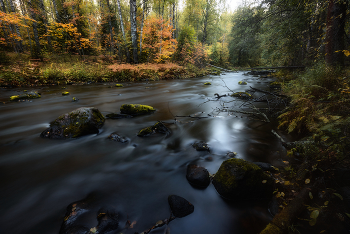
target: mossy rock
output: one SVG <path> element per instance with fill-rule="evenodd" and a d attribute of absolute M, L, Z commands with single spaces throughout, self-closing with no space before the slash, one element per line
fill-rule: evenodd
<path fill-rule="evenodd" d="M 247 85 L 247 82 L 243 81 L 239 81 L 238 84 L 241 85 Z"/>
<path fill-rule="evenodd" d="M 69 95 L 69 92 L 65 91 L 63 92 L 62 93 L 63 96 Z"/>
<path fill-rule="evenodd" d="M 18 95 L 11 96 L 10 99 L 12 101 L 14 101 L 26 99 L 32 99 L 41 98 L 41 95 L 39 93 L 35 92 L 28 92 L 30 93 L 25 93 Z M 24 92 L 26 92 L 25 90 Z"/>
<path fill-rule="evenodd" d="M 40 136 L 44 138 L 57 139 L 76 138 L 85 135 L 91 134 L 95 134 L 99 133 L 99 129 L 104 125 L 105 119 L 98 109 L 91 107 L 83 107 L 75 110 L 69 113 L 60 116 L 55 120 L 51 123 L 49 128 L 42 132 Z"/>
<path fill-rule="evenodd" d="M 134 116 L 148 114 L 152 113 L 156 110 L 151 106 L 138 104 L 123 104 L 120 109 L 120 110 L 122 114 L 126 114 Z"/>
<path fill-rule="evenodd" d="M 210 82 L 206 82 L 206 83 L 203 84 L 205 85 L 211 85 L 211 83 Z"/>
<path fill-rule="evenodd" d="M 234 93 L 230 96 L 235 97 L 245 100 L 254 98 L 252 96 L 252 95 L 247 92 L 238 92 Z"/>
<path fill-rule="evenodd" d="M 142 129 L 138 132 L 137 136 L 142 137 L 150 136 L 151 135 L 157 133 L 169 135 L 172 132 L 161 122 L 157 122 L 157 123 L 150 127 L 145 127 L 147 128 Z"/>
<path fill-rule="evenodd" d="M 116 84 L 115 87 L 123 87 L 123 85 L 121 84 Z"/>
<path fill-rule="evenodd" d="M 213 180 L 213 184 L 219 194 L 223 197 L 230 200 L 247 200 L 266 199 L 271 198 L 273 190 L 273 179 L 267 174 L 259 167 L 253 163 L 240 159 L 233 158 L 228 160 L 224 161 L 220 167 Z"/>

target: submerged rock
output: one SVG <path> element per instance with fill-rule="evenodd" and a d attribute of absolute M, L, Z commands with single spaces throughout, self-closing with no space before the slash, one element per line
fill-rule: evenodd
<path fill-rule="evenodd" d="M 186 177 L 190 184 L 194 186 L 195 187 L 201 188 L 205 188 L 209 186 L 210 182 L 210 178 L 209 173 L 205 168 L 195 165 L 189 165 L 188 164 Z"/>
<path fill-rule="evenodd" d="M 184 217 L 194 212 L 194 206 L 189 202 L 185 199 L 179 196 L 175 195 L 170 195 L 168 198 L 168 202 L 171 210 L 174 216 L 180 218 Z"/>
<path fill-rule="evenodd" d="M 235 97 L 246 100 L 247 99 L 251 99 L 253 98 L 252 95 L 247 92 L 238 92 L 234 93 L 230 96 Z"/>
<path fill-rule="evenodd" d="M 81 224 L 80 216 L 90 211 L 89 207 L 91 203 L 95 200 L 93 195 L 89 195 L 88 197 L 82 200 L 75 202 L 71 203 L 67 208 L 66 214 L 63 222 L 60 229 L 59 234 L 76 234 L 107 233 L 111 231 L 117 230 L 119 225 L 119 216 L 117 212 L 103 208 L 100 209 L 97 214 L 98 225 L 95 227 L 88 227 Z"/>
<path fill-rule="evenodd" d="M 123 143 L 126 143 L 130 141 L 130 139 L 126 137 L 118 135 L 115 131 L 114 133 L 113 133 L 107 137 L 109 138 L 107 139 L 111 139 L 111 140 Z"/>
<path fill-rule="evenodd" d="M 147 114 L 152 113 L 156 110 L 151 106 L 138 104 L 123 104 L 120 109 L 120 110 L 122 114 L 126 114 L 134 116 Z"/>
<path fill-rule="evenodd" d="M 250 162 L 246 161 L 242 159 L 236 159 L 235 158 L 224 161 L 220 167 L 213 180 L 213 184 L 217 191 L 220 195 L 227 199 L 234 200 L 262 199 L 266 199 L 272 197 L 273 187 L 273 179 L 261 169 L 256 165 Z"/>
<path fill-rule="evenodd" d="M 68 95 L 69 95 L 69 92 L 65 91 L 66 92 L 62 92 L 62 94 L 63 96 Z"/>
<path fill-rule="evenodd" d="M 123 85 L 121 84 L 116 84 L 115 87 L 123 87 Z"/>
<path fill-rule="evenodd" d="M 243 81 L 239 81 L 238 84 L 241 85 L 247 85 L 247 82 Z"/>
<path fill-rule="evenodd" d="M 142 129 L 141 129 L 137 135 L 137 136 L 142 137 L 150 136 L 151 135 L 157 133 L 169 135 L 172 132 L 160 121 L 153 125 L 153 126 Z"/>
<path fill-rule="evenodd" d="M 42 96 L 39 93 L 35 92 L 28 92 L 30 93 L 25 93 L 18 95 L 11 96 L 10 99 L 12 101 L 27 99 L 34 99 L 39 98 Z M 23 91 L 26 92 L 28 91 Z"/>
<path fill-rule="evenodd" d="M 198 142 L 196 142 L 191 145 L 198 151 L 209 151 L 209 149 L 208 144 L 202 141 Z"/>
<path fill-rule="evenodd" d="M 205 85 L 211 85 L 211 83 L 210 82 L 206 82 L 206 83 L 203 84 Z"/>
<path fill-rule="evenodd" d="M 91 107 L 83 107 L 75 110 L 69 113 L 60 116 L 50 124 L 50 127 L 41 133 L 41 137 L 53 139 L 59 139 L 74 138 L 85 135 L 90 134 L 94 134 L 99 133 L 99 129 L 104 125 L 105 119 L 98 109 Z"/>
<path fill-rule="evenodd" d="M 117 119 L 128 118 L 132 118 L 133 116 L 125 114 L 121 114 L 111 113 L 112 114 L 107 114 L 106 117 L 110 119 Z"/>

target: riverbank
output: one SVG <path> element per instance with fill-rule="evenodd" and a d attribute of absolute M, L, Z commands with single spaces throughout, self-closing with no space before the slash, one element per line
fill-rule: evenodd
<path fill-rule="evenodd" d="M 328 67 L 322 64 L 306 69 L 306 72 L 291 73 L 283 70 L 275 74 L 280 80 L 282 87 L 282 92 L 291 98 L 291 104 L 279 117 L 280 123 L 279 128 L 284 129 L 290 133 L 297 133 L 301 140 L 291 143 L 282 142 L 286 149 L 289 159 L 285 161 L 285 165 L 276 176 L 276 186 L 273 210 L 277 214 L 272 221 L 261 233 L 347 233 L 350 228 L 350 157 L 349 153 L 350 147 L 350 96 L 349 88 L 350 74 L 349 70 Z"/>
<path fill-rule="evenodd" d="M 31 86 L 54 85 L 82 84 L 89 83 L 112 82 L 143 81 L 154 81 L 166 79 L 181 79 L 186 78 L 199 77 L 210 74 L 220 75 L 221 70 L 213 67 L 207 67 L 199 68 L 193 65 L 181 66 L 175 63 L 159 64 L 137 64 L 137 65 L 122 63 L 109 56 L 86 56 L 82 57 L 75 55 L 56 55 L 48 56 L 42 60 L 30 59 L 29 55 L 23 54 L 7 53 L 0 58 L 0 87 L 16 87 Z"/>

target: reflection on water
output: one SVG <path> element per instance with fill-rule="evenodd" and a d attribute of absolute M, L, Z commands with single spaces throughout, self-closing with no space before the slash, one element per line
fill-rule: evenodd
<path fill-rule="evenodd" d="M 238 152 L 238 157 L 251 161 L 260 161 L 277 163 L 283 153 L 278 141 L 269 130 L 276 125 L 248 119 L 243 116 L 212 113 L 220 103 L 206 100 L 213 98 L 215 93 L 224 94 L 229 92 L 219 77 L 215 76 L 185 80 L 163 81 L 148 83 L 126 83 L 122 89 L 110 88 L 106 85 L 68 86 L 66 91 L 70 92 L 71 96 L 61 96 L 61 87 L 42 87 L 35 89 L 42 94 L 42 98 L 26 102 L 9 102 L 0 105 L 0 205 L 0 233 L 58 233 L 67 205 L 74 201 L 81 200 L 90 193 L 94 193 L 94 199 L 81 222 L 88 227 L 93 227 L 97 224 L 96 215 L 101 206 L 111 208 L 120 212 L 120 227 L 128 220 L 137 222 L 134 228 L 123 233 L 141 232 L 153 226 L 158 220 L 168 218 L 170 213 L 167 201 L 168 195 L 176 194 L 189 200 L 195 207 L 194 213 L 184 218 L 174 220 L 169 226 L 171 233 L 254 233 L 251 224 L 260 230 L 270 219 L 264 202 L 258 203 L 247 202 L 236 204 L 226 203 L 216 192 L 212 184 L 206 190 L 198 190 L 189 185 L 185 177 L 186 167 L 189 163 L 196 163 L 207 168 L 210 173 L 216 173 L 227 153 L 233 151 Z M 61 115 L 80 107 L 96 107 L 104 114 L 118 111 L 123 103 L 137 103 L 151 105 L 157 110 L 154 114 L 127 119 L 113 120 L 107 119 L 100 133 L 70 140 L 51 140 L 39 138 L 40 133 L 47 127 L 49 122 Z M 136 136 L 138 131 L 153 124 L 158 121 L 164 121 L 173 132 L 168 136 L 158 135 L 142 138 Z M 230 89 L 236 91 L 243 91 L 247 87 L 236 85 L 243 78 L 241 73 L 232 73 L 221 77 Z M 190 144 L 202 140 L 209 144 L 210 152 L 196 152 Z M 124 144 L 108 140 L 107 136 L 113 132 L 129 138 L 130 142 Z M 10 90 L 3 89 L 0 93 L 0 101 L 6 102 L 8 98 L 22 89 Z M 253 78 L 250 84 L 263 89 L 268 83 L 256 84 Z M 210 118 L 176 117 L 190 115 Z M 78 103 L 70 101 L 73 96 L 79 99 Z M 203 86 L 206 81 L 211 81 L 212 86 Z M 153 233 L 164 233 L 163 229 Z M 230 96 L 225 100 L 233 100 Z"/>

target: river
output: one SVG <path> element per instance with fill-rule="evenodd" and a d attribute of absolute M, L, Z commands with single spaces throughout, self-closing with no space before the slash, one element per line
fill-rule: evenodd
<path fill-rule="evenodd" d="M 248 118 L 241 114 L 215 113 L 215 109 L 220 107 L 220 101 L 210 101 L 216 92 L 221 95 L 229 93 L 228 87 L 233 91 L 243 91 L 249 87 L 237 84 L 241 80 L 246 80 L 250 86 L 266 89 L 271 79 L 260 79 L 238 73 L 228 73 L 220 76 L 209 76 L 191 79 L 130 83 L 125 83 L 123 88 L 109 88 L 107 84 L 71 85 L 64 90 L 70 92 L 70 96 L 62 96 L 62 87 L 54 86 L 26 88 L 41 93 L 42 97 L 31 101 L 9 102 L 9 97 L 18 94 L 24 88 L 0 89 L 0 233 L 23 234 L 58 233 L 68 204 L 82 199 L 91 193 L 95 195 L 90 211 L 85 214 L 81 223 L 91 228 L 97 225 L 96 214 L 101 207 L 116 210 L 120 215 L 120 227 L 124 227 L 125 221 L 136 222 L 132 229 L 120 230 L 114 233 L 139 233 L 151 227 L 158 221 L 170 217 L 170 212 L 167 197 L 172 194 L 184 197 L 194 205 L 195 209 L 193 213 L 183 218 L 176 219 L 169 224 L 170 234 L 257 233 L 271 220 L 266 201 L 252 202 L 227 202 L 220 197 L 212 184 L 204 190 L 195 189 L 186 181 L 186 168 L 189 163 L 195 163 L 204 167 L 213 175 L 227 157 L 227 152 L 237 152 L 237 157 L 250 161 L 268 162 L 278 166 L 285 153 L 278 139 L 271 133 L 271 129 L 276 129 L 276 123 L 266 123 Z M 96 107 L 105 115 L 112 112 L 118 113 L 121 105 L 127 103 L 152 105 L 157 110 L 154 114 L 119 120 L 107 119 L 99 134 L 85 136 L 77 139 L 63 140 L 52 140 L 39 137 L 40 133 L 58 116 L 80 107 Z M 172 135 L 156 135 L 140 139 L 136 134 L 141 129 L 152 125 L 158 121 L 169 123 Z M 108 135 L 115 131 L 131 140 L 124 144 L 107 139 Z M 197 141 L 203 141 L 209 144 L 210 152 L 198 152 L 190 145 Z M 225 104 L 238 109 L 242 101 L 237 101 Z M 178 117 L 187 115 L 206 117 L 201 119 Z M 150 233 L 164 233 L 165 227 L 154 230 Z M 232 101 L 233 97 L 224 97 L 219 100 Z M 78 98 L 79 102 L 72 102 L 72 97 Z M 213 85 L 203 85 L 209 81 Z"/>

